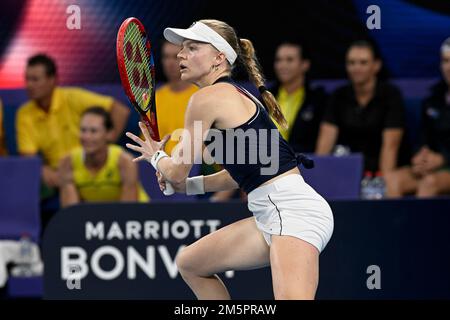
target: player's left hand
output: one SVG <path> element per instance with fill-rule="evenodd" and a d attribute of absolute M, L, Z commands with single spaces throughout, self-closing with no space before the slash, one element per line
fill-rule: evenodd
<path fill-rule="evenodd" d="M 145 142 L 137 136 L 127 131 L 126 136 L 133 140 L 137 145 L 129 143 L 126 144 L 126 147 L 142 154 L 133 160 L 135 162 L 143 160 L 146 160 L 150 162 L 151 157 L 153 156 L 155 152 L 159 150 L 163 150 L 171 135 L 166 135 L 162 140 L 158 142 L 152 139 L 146 127 L 143 122 L 139 122 L 139 126 L 145 138 Z"/>

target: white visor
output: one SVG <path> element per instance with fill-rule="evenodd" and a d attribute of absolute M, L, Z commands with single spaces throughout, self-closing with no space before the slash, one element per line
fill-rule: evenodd
<path fill-rule="evenodd" d="M 226 40 L 215 31 L 211 28 L 201 22 L 194 22 L 188 29 L 168 28 L 164 29 L 164 37 L 170 42 L 177 45 L 182 45 L 183 41 L 187 40 L 191 40 L 203 42 L 208 43 L 215 47 L 219 51 L 224 53 L 227 59 L 232 66 L 237 57 L 237 53 L 235 51 Z"/>

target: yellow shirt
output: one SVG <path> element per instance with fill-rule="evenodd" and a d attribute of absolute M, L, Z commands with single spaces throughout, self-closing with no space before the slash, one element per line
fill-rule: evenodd
<path fill-rule="evenodd" d="M 0 156 L 5 155 L 6 155 L 6 151 L 5 140 L 3 124 L 3 108 L 1 100 L 0 101 Z"/>
<path fill-rule="evenodd" d="M 53 93 L 50 108 L 48 113 L 39 108 L 34 101 L 30 101 L 21 106 L 18 111 L 16 119 L 17 141 L 19 153 L 23 153 L 34 154 L 41 153 L 45 164 L 57 169 L 59 161 L 75 147 L 79 146 L 79 124 L 82 113 L 87 109 L 94 106 L 99 106 L 104 108 L 109 111 L 113 102 L 113 98 L 95 93 L 79 88 L 61 88 L 57 87 Z"/>
<path fill-rule="evenodd" d="M 175 130 L 184 128 L 184 119 L 186 108 L 190 98 L 198 89 L 195 85 L 191 85 L 185 90 L 178 92 L 172 91 L 168 85 L 164 85 L 156 91 L 155 96 L 156 101 L 157 119 L 159 132 L 161 139 L 168 134 L 172 134 Z M 178 142 L 180 135 L 174 134 L 166 145 L 165 151 L 170 155 L 173 148 Z"/>
<path fill-rule="evenodd" d="M 289 95 L 284 88 L 280 87 L 277 98 L 279 104 L 282 112 L 285 117 L 288 124 L 288 129 L 283 129 L 275 122 L 281 134 L 285 140 L 288 140 L 293 126 L 295 122 L 298 112 L 299 112 L 304 101 L 305 92 L 304 88 L 297 89 L 297 90 L 290 94 Z"/>
<path fill-rule="evenodd" d="M 91 202 L 100 202 L 119 201 L 120 199 L 122 187 L 122 180 L 119 167 L 119 160 L 120 156 L 124 150 L 119 146 L 111 144 L 108 148 L 108 157 L 104 166 L 94 175 L 86 167 L 84 161 L 84 153 L 82 147 L 75 148 L 70 154 L 71 158 L 74 182 L 82 201 Z M 138 190 L 138 202 L 148 202 L 149 198 L 141 185 L 139 183 Z"/>

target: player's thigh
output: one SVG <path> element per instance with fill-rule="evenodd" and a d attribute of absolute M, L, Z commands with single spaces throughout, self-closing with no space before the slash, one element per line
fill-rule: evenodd
<path fill-rule="evenodd" d="M 270 263 L 270 257 L 269 248 L 257 226 L 254 218 L 250 217 L 233 223 L 205 236 L 181 251 L 177 258 L 177 264 L 181 272 L 191 272 L 201 276 L 208 276 L 217 273 L 229 270 L 243 270 L 263 267 Z"/>
<path fill-rule="evenodd" d="M 301 239 L 290 236 L 278 236 L 272 235 L 271 253 L 270 256 L 274 294 L 276 299 L 314 299 L 315 293 L 317 288 L 319 275 L 319 250 L 311 244 Z"/>

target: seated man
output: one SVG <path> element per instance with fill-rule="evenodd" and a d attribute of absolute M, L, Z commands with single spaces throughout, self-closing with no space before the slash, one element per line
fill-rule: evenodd
<path fill-rule="evenodd" d="M 148 197 L 138 181 L 138 168 L 136 163 L 132 161 L 133 157 L 119 146 L 108 143 L 112 134 L 112 122 L 109 113 L 100 107 L 93 107 L 85 111 L 82 116 L 80 126 L 80 135 L 81 147 L 74 148 L 68 156 L 64 157 L 59 166 L 60 200 L 62 208 L 81 202 L 139 201 L 148 202 Z"/>
<path fill-rule="evenodd" d="M 276 49 L 274 68 L 277 79 L 276 83 L 270 90 L 275 96 L 288 123 L 288 128 L 286 129 L 277 125 L 282 135 L 289 143 L 293 147 L 294 151 L 302 153 L 313 153 L 315 149 L 319 128 L 325 109 L 327 102 L 327 96 L 323 88 L 312 88 L 307 78 L 307 74 L 310 68 L 311 62 L 308 51 L 305 46 L 296 39 L 282 42 Z"/>
<path fill-rule="evenodd" d="M 387 175 L 386 176 L 387 196 L 392 198 L 414 193 L 419 197 L 425 198 L 435 196 L 441 194 L 450 194 L 450 38 L 448 38 L 441 47 L 441 68 L 443 80 L 433 87 L 431 95 L 424 100 L 422 107 L 422 138 L 419 151 L 411 158 L 411 166 L 401 168 Z"/>
<path fill-rule="evenodd" d="M 110 112 L 114 126 L 110 137 L 114 142 L 118 139 L 125 127 L 130 112 L 129 108 L 110 97 L 98 94 L 79 88 L 63 88 L 57 86 L 57 69 L 54 61 L 46 55 L 37 55 L 29 58 L 26 70 L 26 87 L 28 95 L 31 100 L 22 105 L 17 113 L 16 120 L 17 141 L 19 154 L 26 156 L 42 155 L 43 161 L 42 177 L 44 183 L 47 187 L 54 188 L 58 186 L 57 168 L 60 160 L 74 148 L 79 146 L 79 123 L 82 112 L 91 106 L 99 106 Z"/>

